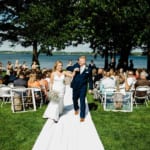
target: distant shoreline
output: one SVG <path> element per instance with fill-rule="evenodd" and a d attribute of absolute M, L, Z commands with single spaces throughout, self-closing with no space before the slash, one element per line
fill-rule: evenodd
<path fill-rule="evenodd" d="M 71 51 L 67 52 L 60 51 L 56 51 L 51 53 L 54 55 L 93 55 L 93 53 L 91 52 L 69 52 Z M 0 54 L 13 54 L 17 53 L 26 54 L 32 54 L 32 51 L 0 51 Z M 135 52 L 134 54 L 133 52 L 129 55 L 132 56 L 145 56 L 141 53 Z M 39 54 L 44 55 L 45 54 L 46 56 L 46 53 L 41 53 Z"/>
<path fill-rule="evenodd" d="M 93 55 L 92 52 L 67 52 L 55 51 L 57 52 L 52 52 L 53 55 L 75 55 L 73 54 L 78 55 L 83 55 L 81 54 L 88 55 Z M 27 54 L 32 54 L 32 51 L 0 51 L 0 54 L 12 54 L 16 53 Z M 39 53 L 41 54 L 45 54 L 46 56 L 46 53 Z"/>

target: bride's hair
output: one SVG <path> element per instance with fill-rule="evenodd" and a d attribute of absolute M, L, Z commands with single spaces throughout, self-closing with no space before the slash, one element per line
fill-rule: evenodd
<path fill-rule="evenodd" d="M 58 60 L 57 60 L 54 65 L 53 70 L 53 71 L 57 71 L 56 70 L 58 64 L 62 64 L 63 65 L 62 61 Z"/>

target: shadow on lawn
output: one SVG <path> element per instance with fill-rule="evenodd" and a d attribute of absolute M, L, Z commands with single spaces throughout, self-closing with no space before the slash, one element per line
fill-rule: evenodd
<path fill-rule="evenodd" d="M 96 104 L 92 102 L 93 103 L 88 103 L 89 109 L 90 110 L 97 110 L 98 106 L 98 104 Z"/>

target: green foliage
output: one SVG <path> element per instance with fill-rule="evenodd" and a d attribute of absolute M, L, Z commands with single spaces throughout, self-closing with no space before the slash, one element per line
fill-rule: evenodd
<path fill-rule="evenodd" d="M 76 46 L 82 43 L 90 43 L 90 46 L 94 51 L 99 50 L 103 51 L 106 50 L 115 50 L 120 51 L 122 61 L 128 61 L 128 57 L 130 53 L 131 48 L 135 46 L 141 46 L 143 43 L 147 46 L 149 42 L 150 28 L 149 23 L 150 25 L 150 4 L 148 0 L 110 0 L 64 0 L 53 0 L 49 1 L 45 0 L 22 1 L 18 0 L 17 3 L 13 1 L 8 1 L 4 0 L 0 2 L 0 13 L 3 17 L 1 18 L 0 27 L 0 36 L 3 40 L 1 41 L 9 39 L 13 42 L 21 42 L 25 46 L 34 45 L 32 44 L 36 42 L 38 46 L 48 47 L 52 50 L 54 48 L 63 49 L 67 46 L 72 45 Z"/>

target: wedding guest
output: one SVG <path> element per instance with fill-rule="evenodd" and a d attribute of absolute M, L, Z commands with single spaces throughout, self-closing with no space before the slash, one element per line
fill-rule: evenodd
<path fill-rule="evenodd" d="M 10 75 L 10 70 L 13 70 L 13 64 L 9 61 L 8 60 L 6 67 L 6 74 L 9 75 Z"/>
<path fill-rule="evenodd" d="M 41 88 L 40 83 L 37 79 L 37 74 L 35 73 L 31 73 L 29 77 L 28 83 L 27 84 L 29 88 Z"/>
<path fill-rule="evenodd" d="M 31 66 L 32 70 L 36 70 L 39 66 L 36 61 L 33 61 L 32 65 Z"/>
<path fill-rule="evenodd" d="M 25 60 L 21 66 L 23 70 L 29 69 L 28 68 L 28 67 L 26 63 L 26 62 Z"/>
<path fill-rule="evenodd" d="M 19 78 L 15 80 L 14 81 L 13 83 L 16 88 L 16 86 L 19 87 L 27 87 L 27 81 L 25 80 L 25 76 L 23 72 L 22 71 L 19 75 Z"/>
<path fill-rule="evenodd" d="M 92 59 L 89 65 L 89 66 L 93 71 L 93 69 L 97 69 L 97 68 L 93 60 Z"/>
<path fill-rule="evenodd" d="M 128 70 L 133 70 L 134 68 L 133 60 L 131 59 L 130 58 Z"/>
<path fill-rule="evenodd" d="M 125 75 L 125 87 L 126 91 L 130 91 L 134 90 L 134 85 L 136 81 L 136 79 L 134 75 L 134 72 L 131 70 L 129 70 Z"/>
<path fill-rule="evenodd" d="M 46 79 L 46 75 L 43 73 L 38 73 L 37 76 L 37 81 L 38 79 L 40 84 L 42 95 L 43 93 L 43 97 L 44 103 L 47 103 L 48 99 L 48 94 L 49 88 L 48 81 Z"/>
<path fill-rule="evenodd" d="M 143 70 L 140 74 L 140 78 L 135 82 L 135 89 L 139 86 L 150 86 L 150 82 L 148 79 L 147 81 L 147 76 L 148 74 L 144 71 Z M 143 96 L 147 93 L 139 91 L 138 91 L 137 94 L 137 96 Z"/>
<path fill-rule="evenodd" d="M 15 66 L 14 64 L 15 69 L 18 69 L 21 65 L 20 66 L 19 61 L 18 58 L 15 62 Z"/>
<path fill-rule="evenodd" d="M 67 66 L 68 67 L 73 65 L 73 61 L 71 60 L 69 60 Z"/>
<path fill-rule="evenodd" d="M 31 73 L 29 77 L 29 79 L 27 83 L 29 89 L 30 88 L 34 88 L 34 92 L 36 104 L 37 107 L 41 106 L 40 105 L 42 100 L 43 100 L 41 92 L 41 86 L 39 81 L 37 77 L 37 73 Z"/>
<path fill-rule="evenodd" d="M 115 84 L 115 79 L 111 77 L 110 70 L 108 69 L 109 70 L 105 70 L 104 76 L 101 81 L 100 86 L 100 90 L 102 93 L 103 95 L 108 87 L 109 88 L 115 89 L 116 83 Z"/>
<path fill-rule="evenodd" d="M 116 63 L 114 58 L 113 56 L 109 65 L 110 70 L 111 69 L 115 69 Z"/>

